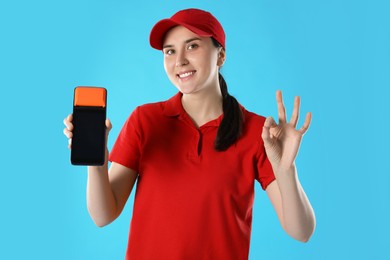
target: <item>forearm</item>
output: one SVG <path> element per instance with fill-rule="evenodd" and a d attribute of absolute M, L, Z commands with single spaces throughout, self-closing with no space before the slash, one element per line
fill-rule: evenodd
<path fill-rule="evenodd" d="M 275 173 L 282 199 L 283 217 L 283 227 L 288 234 L 294 238 L 303 242 L 308 241 L 315 228 L 315 217 L 313 209 L 299 181 L 295 165 L 291 168 L 287 169 L 279 169 L 275 171 Z"/>
<path fill-rule="evenodd" d="M 88 166 L 87 196 L 87 205 L 89 213 L 91 217 L 97 226 L 103 226 L 108 224 L 112 222 L 117 216 L 117 204 L 114 195 L 112 191 L 111 186 L 108 175 L 108 165 L 106 159 L 106 163 L 102 166 Z"/>

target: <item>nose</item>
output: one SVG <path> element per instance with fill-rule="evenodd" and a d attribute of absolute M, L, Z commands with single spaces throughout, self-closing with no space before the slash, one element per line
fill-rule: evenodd
<path fill-rule="evenodd" d="M 187 59 L 186 58 L 185 52 L 184 51 L 180 51 L 180 53 L 178 50 L 177 54 L 176 63 L 176 67 L 180 67 L 188 64 L 189 63 Z"/>

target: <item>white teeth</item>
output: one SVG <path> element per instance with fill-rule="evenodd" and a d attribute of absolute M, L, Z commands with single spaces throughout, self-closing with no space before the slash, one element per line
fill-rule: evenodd
<path fill-rule="evenodd" d="M 186 73 L 177 75 L 181 78 L 184 78 L 189 76 L 195 73 L 193 72 L 188 72 Z"/>

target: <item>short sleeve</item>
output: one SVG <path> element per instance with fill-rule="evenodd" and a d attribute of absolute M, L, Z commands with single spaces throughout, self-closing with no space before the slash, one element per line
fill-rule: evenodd
<path fill-rule="evenodd" d="M 127 120 L 122 128 L 118 137 L 110 153 L 109 157 L 109 161 L 118 163 L 129 168 L 139 172 L 139 163 L 141 152 L 140 146 L 141 138 L 141 131 L 139 121 L 139 106 L 130 116 Z"/>
<path fill-rule="evenodd" d="M 270 163 L 266 154 L 263 142 L 260 142 L 259 147 L 257 159 L 257 173 L 256 178 L 257 180 L 260 184 L 263 190 L 266 190 L 267 186 L 273 181 L 275 180 L 275 178 L 271 163 Z"/>

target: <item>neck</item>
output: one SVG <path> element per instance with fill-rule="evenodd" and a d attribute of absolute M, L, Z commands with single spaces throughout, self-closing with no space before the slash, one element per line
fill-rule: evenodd
<path fill-rule="evenodd" d="M 187 94 L 183 94 L 182 99 L 182 104 L 184 109 L 191 118 L 197 127 L 201 126 L 206 123 L 219 117 L 223 112 L 222 102 L 223 102 L 222 96 L 219 85 L 209 91 L 200 91 L 195 93 Z"/>

